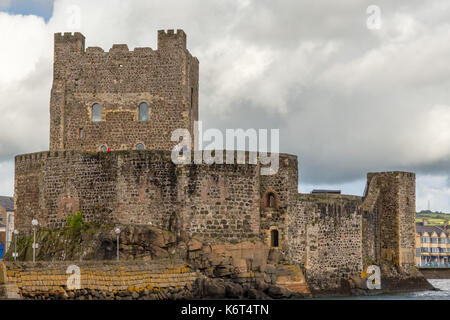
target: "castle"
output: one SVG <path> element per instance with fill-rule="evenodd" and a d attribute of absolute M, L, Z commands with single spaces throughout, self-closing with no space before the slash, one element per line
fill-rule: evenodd
<path fill-rule="evenodd" d="M 302 269 L 311 288 L 330 289 L 342 286 L 342 281 L 360 275 L 368 265 L 390 266 L 382 269 L 382 277 L 391 278 L 394 268 L 397 277 L 409 278 L 414 272 L 415 200 L 415 174 L 405 172 L 368 173 L 364 197 L 325 193 L 298 194 L 298 164 L 296 155 L 280 154 L 280 167 L 275 175 L 260 175 L 261 163 L 251 164 L 174 164 L 169 153 L 175 143 L 169 138 L 175 128 L 186 128 L 194 134 L 194 121 L 198 120 L 199 61 L 187 51 L 185 33 L 181 30 L 158 31 L 158 49 L 137 48 L 132 51 L 125 45 L 115 45 L 107 52 L 97 47 L 85 48 L 85 37 L 79 33 L 54 34 L 54 74 L 50 108 L 50 151 L 15 156 L 15 196 L 16 226 L 22 232 L 30 232 L 32 219 L 37 219 L 42 227 L 56 229 L 66 224 L 67 216 L 82 210 L 84 219 L 120 225 L 133 224 L 151 225 L 174 232 L 179 237 L 201 236 L 212 243 L 236 243 L 252 239 L 262 240 L 274 252 L 278 252 Z"/>

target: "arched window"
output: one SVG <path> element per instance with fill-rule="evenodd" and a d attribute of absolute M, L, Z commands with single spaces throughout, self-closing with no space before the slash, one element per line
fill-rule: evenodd
<path fill-rule="evenodd" d="M 270 231 L 272 232 L 270 234 L 271 238 L 271 247 L 278 247 L 279 245 L 279 234 L 278 230 L 274 230 L 276 229 Z"/>
<path fill-rule="evenodd" d="M 275 198 L 274 194 L 271 193 L 270 195 L 269 193 L 268 202 L 269 207 L 274 208 L 275 206 Z"/>
<path fill-rule="evenodd" d="M 148 104 L 144 102 L 142 102 L 139 106 L 139 120 L 143 121 L 148 120 Z"/>
<path fill-rule="evenodd" d="M 144 150 L 145 146 L 144 148 L 144 144 L 140 143 L 139 143 L 136 145 L 136 149 L 139 150 Z"/>
<path fill-rule="evenodd" d="M 265 205 L 266 208 L 276 208 L 277 206 L 277 200 L 275 194 L 272 192 L 270 192 L 266 194 Z"/>
<path fill-rule="evenodd" d="M 92 106 L 92 121 L 95 122 L 100 122 L 102 119 L 102 108 L 100 104 L 96 103 Z"/>

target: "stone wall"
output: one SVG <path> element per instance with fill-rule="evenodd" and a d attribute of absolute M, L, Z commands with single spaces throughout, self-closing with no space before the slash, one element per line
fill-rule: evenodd
<path fill-rule="evenodd" d="M 75 151 L 52 151 L 16 157 L 15 191 L 18 229 L 29 234 L 32 219 L 37 218 L 42 227 L 54 229 L 66 225 L 67 216 L 82 209 L 84 219 L 114 225 L 152 225 L 172 232 L 178 237 L 185 238 L 198 235 L 213 243 L 241 242 L 250 239 L 260 239 L 280 255 L 303 268 L 312 290 L 337 290 L 346 280 L 358 275 L 370 264 L 390 263 L 401 268 L 400 272 L 406 272 L 413 267 L 415 186 L 413 173 L 392 172 L 368 174 L 368 183 L 364 197 L 337 195 L 297 194 L 297 157 L 290 155 L 280 154 L 280 167 L 277 174 L 269 176 L 260 175 L 261 164 L 198 164 L 174 165 L 169 151 L 116 151 L 104 153 L 90 153 Z M 272 230 L 278 231 L 278 246 L 273 246 L 271 240 Z M 275 197 L 270 207 L 267 201 L 269 193 Z"/>
<path fill-rule="evenodd" d="M 297 195 L 298 191 L 297 182 L 298 184 L 298 161 L 296 156 L 283 154 L 279 160 L 279 169 L 277 175 L 262 175 L 260 181 L 260 208 L 261 206 L 260 223 L 261 233 L 267 244 L 271 244 L 271 230 L 277 230 L 279 237 L 279 245 L 277 249 L 287 253 L 288 247 L 288 242 L 287 217 L 293 213 L 292 208 L 292 204 Z M 268 202 L 271 195 L 275 198 L 272 208 Z"/>
<path fill-rule="evenodd" d="M 357 277 L 370 265 L 383 266 L 382 276 L 388 281 L 393 278 L 418 277 L 413 262 L 414 257 L 415 207 L 415 177 L 413 173 L 397 172 L 368 173 L 366 190 L 363 197 L 327 194 L 318 195 L 306 194 L 299 194 L 296 202 L 292 204 L 292 214 L 288 215 L 288 250 L 290 259 L 304 267 L 305 276 L 312 291 L 336 290 L 345 285 L 345 281 Z"/>
<path fill-rule="evenodd" d="M 409 272 L 411 268 L 414 268 L 415 232 L 415 176 L 413 173 L 401 172 L 382 172 L 380 173 L 369 173 L 367 176 L 367 185 L 363 205 L 366 218 L 365 223 L 366 227 L 363 241 L 370 249 L 366 251 L 367 257 L 371 260 L 376 261 L 380 264 L 384 262 L 392 263 L 404 271 Z"/>
<path fill-rule="evenodd" d="M 113 45 L 109 52 L 97 47 L 85 48 L 85 37 L 79 33 L 55 34 L 54 63 L 54 75 L 50 107 L 50 150 L 71 150 L 100 151 L 101 146 L 106 146 L 114 150 L 135 150 L 138 143 L 143 143 L 146 149 L 171 150 L 175 143 L 171 141 L 172 131 L 178 128 L 187 128 L 193 134 L 193 122 L 198 119 L 198 60 L 189 53 L 186 47 L 186 35 L 182 30 L 170 31 L 158 31 L 158 51 L 147 48 L 137 48 L 131 52 L 126 45 Z M 139 103 L 146 102 L 149 107 L 148 121 L 140 121 L 138 117 Z M 102 105 L 102 121 L 96 122 L 91 121 L 93 103 Z"/>
<path fill-rule="evenodd" d="M 289 215 L 288 229 L 289 245 L 289 255 L 290 259 L 304 268 L 308 285 L 312 291 L 340 290 L 342 283 L 354 276 L 358 276 L 362 270 L 362 248 L 361 233 L 362 221 L 360 205 L 361 201 L 359 197 L 353 196 L 298 194 L 293 215 Z"/>
<path fill-rule="evenodd" d="M 260 235 L 260 166 L 251 164 L 217 165 L 174 165 L 168 151 L 119 151 L 104 153 L 86 153 L 75 151 L 53 151 L 16 156 L 15 190 L 17 214 L 17 229 L 29 232 L 32 218 L 37 218 L 43 228 L 60 228 L 66 224 L 67 216 L 82 209 L 84 220 L 115 224 L 152 224 L 166 230 L 178 233 L 198 234 L 220 241 L 242 240 Z M 280 179 L 275 175 L 271 179 L 278 181 L 278 187 L 287 188 L 290 179 L 289 174 L 296 169 L 296 159 L 291 161 L 293 166 L 287 166 L 288 170 L 280 169 Z M 280 204 L 287 208 L 289 199 L 282 196 Z M 282 209 L 282 218 L 286 216 L 288 210 Z"/>
<path fill-rule="evenodd" d="M 21 297 L 30 298 L 34 296 L 55 296 L 59 298 L 74 298 L 78 295 L 86 296 L 91 295 L 95 298 L 114 298 L 114 296 L 128 295 L 137 298 L 146 291 L 154 293 L 169 288 L 178 289 L 192 286 L 199 275 L 182 262 L 142 262 L 125 262 L 103 261 L 101 262 L 54 262 L 22 263 L 5 262 L 0 267 L 7 278 L 3 282 L 15 287 Z M 69 288 L 68 285 L 75 285 L 74 281 L 68 281 L 69 277 L 74 275 L 76 266 L 80 272 L 80 288 Z"/>

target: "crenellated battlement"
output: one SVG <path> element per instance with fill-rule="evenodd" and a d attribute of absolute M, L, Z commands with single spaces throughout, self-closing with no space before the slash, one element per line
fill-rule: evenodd
<path fill-rule="evenodd" d="M 80 154 L 78 151 L 74 150 L 66 150 L 62 151 L 45 151 L 27 154 L 24 154 L 15 156 L 15 163 L 18 164 L 25 162 L 47 160 L 53 158 L 61 158 L 61 157 L 66 159 Z"/>
<path fill-rule="evenodd" d="M 54 33 L 54 46 L 55 62 L 59 63 L 65 59 L 69 59 L 70 62 L 72 58 L 68 57 L 74 54 L 79 55 L 85 53 L 85 36 L 78 32 L 73 33 L 69 32 L 63 33 Z"/>
<path fill-rule="evenodd" d="M 82 40 L 84 44 L 85 39 L 84 35 L 79 32 L 71 33 L 73 32 L 66 32 L 62 33 L 56 33 L 54 34 L 54 38 L 55 42 L 66 42 Z"/>
<path fill-rule="evenodd" d="M 109 52 L 129 52 L 129 49 L 127 44 L 113 44 L 113 45 Z"/>
<path fill-rule="evenodd" d="M 158 36 L 161 37 L 167 37 L 174 38 L 172 37 L 181 38 L 179 37 L 186 39 L 186 35 L 184 31 L 181 29 L 177 29 L 176 31 L 173 29 L 168 29 L 167 31 L 163 30 L 158 30 Z"/>
<path fill-rule="evenodd" d="M 177 29 L 176 32 L 172 29 L 167 30 L 167 32 L 164 30 L 159 30 L 158 33 L 158 50 L 163 49 L 169 49 L 178 47 L 179 48 L 186 49 L 186 35 L 184 31 L 180 29 Z"/>
<path fill-rule="evenodd" d="M 152 54 L 156 51 L 149 47 L 137 47 L 132 50 L 129 49 L 127 44 L 113 44 L 109 51 L 105 51 L 102 47 L 91 47 L 85 48 L 85 36 L 79 32 L 71 33 L 73 32 L 66 32 L 62 33 L 54 33 L 55 52 L 60 51 L 64 48 L 65 53 L 73 51 L 80 53 L 96 54 L 101 53 L 122 53 L 131 52 L 148 54 Z M 186 35 L 184 31 L 180 29 L 175 30 L 173 29 L 166 30 L 158 30 L 158 49 L 175 49 L 177 48 L 186 49 Z M 58 54 L 55 54 L 55 58 L 58 60 Z M 198 62 L 198 58 L 194 57 L 193 58 Z M 60 48 L 59 51 L 55 49 Z"/>
<path fill-rule="evenodd" d="M 103 48 L 99 47 L 90 47 L 86 48 L 85 53 L 89 55 L 90 54 L 107 54 L 111 52 L 124 53 L 135 53 L 141 55 L 150 55 L 155 53 L 156 51 L 150 47 L 137 47 L 133 49 L 135 50 L 129 50 L 127 45 L 125 44 L 114 44 L 110 50 L 106 52 Z"/>

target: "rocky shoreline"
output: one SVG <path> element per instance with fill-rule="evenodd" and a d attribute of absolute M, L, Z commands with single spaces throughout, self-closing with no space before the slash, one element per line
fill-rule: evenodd
<path fill-rule="evenodd" d="M 101 300 L 167 300 L 206 299 L 295 299 L 348 296 L 376 295 L 394 291 L 398 288 L 409 291 L 434 289 L 419 272 L 410 274 L 405 277 L 398 273 L 398 277 L 382 278 L 383 290 L 368 290 L 365 278 L 357 277 L 349 279 L 342 279 L 340 287 L 330 290 L 309 290 L 305 275 L 299 266 L 292 265 L 282 252 L 270 249 L 262 242 L 257 239 L 236 243 L 207 243 L 196 237 L 187 238 L 179 237 L 171 232 L 148 226 L 124 226 L 120 238 L 120 262 L 126 264 L 120 268 L 133 269 L 132 265 L 141 264 L 139 272 L 149 272 L 145 264 L 160 261 L 178 261 L 189 268 L 194 275 L 191 282 L 180 286 L 175 282 L 167 282 L 164 287 L 143 286 L 137 287 L 133 286 L 117 289 L 99 290 L 86 286 L 78 290 L 69 290 L 62 285 L 57 291 L 39 290 L 33 287 L 34 293 L 23 289 L 20 293 L 23 299 L 47 300 L 60 299 Z M 87 264 L 85 271 L 89 271 L 89 264 L 96 264 L 95 268 L 102 268 L 103 264 L 113 265 L 116 251 L 115 233 L 109 226 L 86 225 L 79 230 L 62 229 L 58 230 L 40 230 L 37 238 L 40 245 L 37 254 L 37 259 L 44 264 L 52 265 L 60 263 Z M 19 260 L 30 261 L 31 251 L 31 237 L 23 236 L 18 242 Z M 392 266 L 385 265 L 386 274 L 396 274 Z M 13 261 L 10 250 L 5 260 Z M 34 265 L 25 266 L 26 261 L 24 266 L 19 268 L 25 271 Z M 64 277 L 65 269 L 59 272 L 59 277 Z"/>

